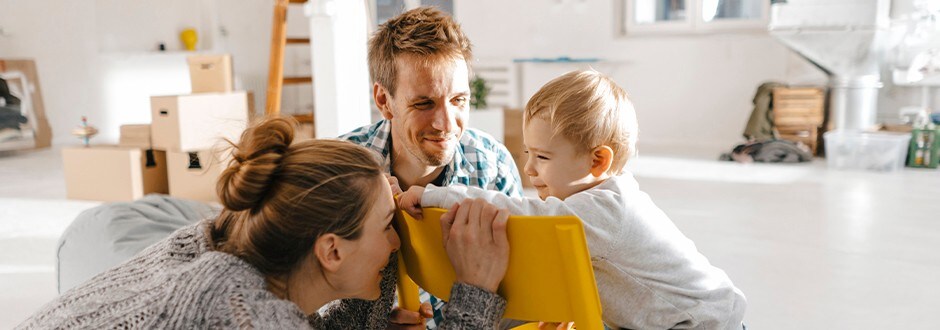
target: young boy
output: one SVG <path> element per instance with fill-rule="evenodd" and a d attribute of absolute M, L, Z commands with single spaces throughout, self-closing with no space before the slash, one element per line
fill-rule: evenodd
<path fill-rule="evenodd" d="M 611 327 L 637 329 L 741 329 L 746 306 L 745 298 L 724 272 L 711 264 L 639 187 L 632 175 L 624 170 L 625 163 L 636 153 L 637 125 L 635 110 L 626 93 L 609 78 L 595 71 L 573 71 L 553 80 L 541 88 L 526 105 L 523 131 L 528 157 L 524 170 L 537 190 L 540 199 L 512 198 L 498 192 L 463 186 L 437 187 L 429 184 L 426 188 L 414 186 L 400 196 L 401 207 L 418 218 L 422 207 L 448 207 L 466 198 L 482 198 L 517 215 L 576 215 L 583 221 L 603 310 L 604 323 Z"/>

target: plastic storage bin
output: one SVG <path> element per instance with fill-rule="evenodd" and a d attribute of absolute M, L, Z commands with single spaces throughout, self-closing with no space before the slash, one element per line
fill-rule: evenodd
<path fill-rule="evenodd" d="M 903 168 L 905 163 L 910 139 L 910 135 L 886 132 L 866 132 L 834 130 L 824 134 L 827 163 L 829 168 L 840 169 L 855 169 L 888 172 L 898 171 Z"/>

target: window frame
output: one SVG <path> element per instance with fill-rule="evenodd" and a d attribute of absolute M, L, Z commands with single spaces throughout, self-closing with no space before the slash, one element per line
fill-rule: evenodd
<path fill-rule="evenodd" d="M 630 36 L 673 34 L 694 34 L 727 33 L 766 32 L 769 24 L 770 12 L 770 0 L 752 0 L 761 2 L 762 6 L 760 18 L 751 19 L 728 19 L 706 22 L 702 16 L 704 0 L 686 0 L 689 14 L 684 21 L 668 21 L 649 23 L 637 23 L 635 15 L 632 15 L 639 0 L 622 0 L 619 12 L 621 28 L 620 29 L 621 35 Z"/>

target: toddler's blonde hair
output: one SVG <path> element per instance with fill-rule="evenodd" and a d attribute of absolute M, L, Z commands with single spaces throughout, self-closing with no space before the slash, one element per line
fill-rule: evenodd
<path fill-rule="evenodd" d="M 579 152 L 588 152 L 599 146 L 605 145 L 613 149 L 613 159 L 608 173 L 612 175 L 620 175 L 628 160 L 636 154 L 638 126 L 634 107 L 626 92 L 610 78 L 594 70 L 583 70 L 569 72 L 551 81 L 542 87 L 527 103 L 523 120 L 525 126 L 533 117 L 549 121 L 555 136 L 561 136 L 574 144 Z"/>

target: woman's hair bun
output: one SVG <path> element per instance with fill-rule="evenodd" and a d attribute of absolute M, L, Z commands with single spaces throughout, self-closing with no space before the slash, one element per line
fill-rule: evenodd
<path fill-rule="evenodd" d="M 227 168 L 223 170 L 218 180 L 217 187 L 217 193 L 224 207 L 233 211 L 252 209 L 261 204 L 275 184 L 282 159 L 289 151 L 294 135 L 295 122 L 282 118 L 272 118 L 263 121 L 245 130 L 238 144 L 233 145 L 231 162 Z"/>

